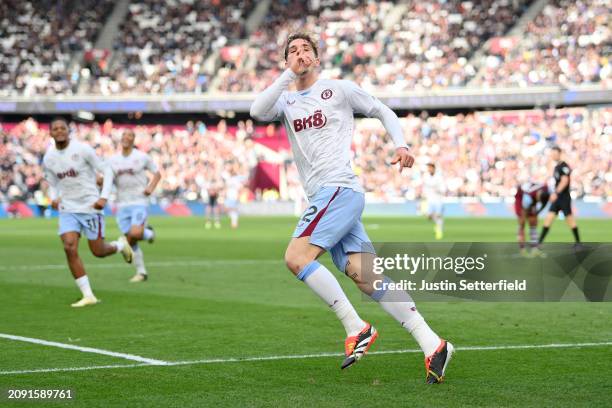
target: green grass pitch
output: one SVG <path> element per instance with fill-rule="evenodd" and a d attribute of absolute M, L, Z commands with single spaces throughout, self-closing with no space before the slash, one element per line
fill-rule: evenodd
<path fill-rule="evenodd" d="M 0 338 L 0 406 L 142 407 L 269 406 L 273 407 L 342 406 L 416 407 L 609 406 L 612 393 L 612 344 L 586 347 L 479 350 L 458 350 L 449 368 L 445 384 L 426 387 L 421 353 L 372 354 L 346 372 L 340 371 L 341 356 L 282 359 L 275 357 L 343 352 L 344 331 L 335 317 L 313 293 L 287 271 L 281 258 L 296 221 L 291 218 L 242 218 L 239 230 L 230 230 L 225 220 L 221 230 L 205 230 L 202 218 L 153 218 L 158 240 L 153 245 L 142 244 L 151 279 L 142 285 L 127 283 L 134 271 L 118 257 L 94 259 L 82 239 L 80 250 L 100 305 L 75 311 L 68 305 L 80 295 L 66 267 L 55 220 L 0 220 L 0 333 L 15 335 L 130 354 L 169 362 L 207 360 L 171 366 L 143 365 L 120 358 Z M 612 305 L 608 303 L 484 303 L 458 302 L 418 304 L 420 310 L 434 329 L 459 347 L 593 343 L 612 342 Z M 381 335 L 372 352 L 415 349 L 417 343 L 373 302 L 365 302 L 349 279 L 337 276 L 363 318 L 375 323 Z M 445 241 L 514 241 L 516 233 L 515 221 L 507 219 L 447 219 Z M 432 225 L 420 218 L 366 218 L 364 222 L 373 241 L 432 241 Z M 59 389 L 72 388 L 75 399 L 70 402 L 17 402 L 6 399 L 6 389 Z M 579 220 L 583 241 L 610 242 L 612 220 Z M 571 231 L 558 220 L 549 234 L 549 241 L 572 241 Z M 107 237 L 114 238 L 118 233 L 113 218 L 107 218 Z M 272 357 L 262 361 L 226 361 L 253 357 Z M 45 368 L 56 371 L 15 373 Z M 327 254 L 322 262 L 333 267 Z"/>

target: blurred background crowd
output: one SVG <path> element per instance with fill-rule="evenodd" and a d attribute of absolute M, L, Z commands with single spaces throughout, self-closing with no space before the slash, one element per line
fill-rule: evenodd
<path fill-rule="evenodd" d="M 454 115 L 411 115 L 401 118 L 404 134 L 417 159 L 416 169 L 402 172 L 389 164 L 395 148 L 378 120 L 362 119 L 357 120 L 353 145 L 353 167 L 364 185 L 370 199 L 384 201 L 419 198 L 421 194 L 421 181 L 426 162 L 434 162 L 443 173 L 449 197 L 507 198 L 513 196 L 517 184 L 528 181 L 548 182 L 553 164 L 547 156 L 549 147 L 557 145 L 563 149 L 565 160 L 573 167 L 572 184 L 575 197 L 609 197 L 612 193 L 612 109 L 567 108 L 563 109 L 483 112 Z M 109 121 L 102 124 L 71 124 L 72 137 L 86 141 L 94 146 L 102 157 L 108 157 L 118 151 L 121 133 L 127 126 L 135 130 L 137 147 L 150 154 L 162 169 L 163 177 L 157 196 L 168 199 L 201 200 L 209 188 L 223 185 L 231 176 L 240 175 L 252 180 L 259 165 L 273 166 L 271 171 L 279 172 L 268 186 L 295 200 L 301 194 L 297 172 L 292 162 L 283 130 L 277 126 L 259 127 L 248 121 L 239 121 L 237 126 L 228 126 L 224 120 L 209 128 L 202 122 L 190 122 L 185 125 L 119 126 Z M 0 132 L 0 169 L 0 201 L 7 201 L 11 195 L 33 200 L 39 191 L 44 192 L 41 167 L 42 156 L 51 143 L 48 125 L 29 119 L 19 123 L 3 123 Z M 245 200 L 261 197 L 256 185 L 246 183 L 245 188 L 251 186 L 254 194 L 243 196 Z"/>

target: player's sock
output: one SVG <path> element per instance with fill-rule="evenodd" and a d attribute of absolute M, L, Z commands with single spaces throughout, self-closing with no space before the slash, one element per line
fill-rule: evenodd
<path fill-rule="evenodd" d="M 576 243 L 580 243 L 579 233 L 578 231 L 578 227 L 574 227 L 573 229 L 572 227 L 572 232 L 574 236 L 575 240 Z"/>
<path fill-rule="evenodd" d="M 525 247 L 525 243 L 524 226 L 519 226 L 518 229 L 517 237 L 519 245 L 519 248 L 522 249 Z"/>
<path fill-rule="evenodd" d="M 441 216 L 437 218 L 436 223 L 437 226 L 441 232 L 443 231 L 443 227 L 444 221 L 442 217 Z"/>
<path fill-rule="evenodd" d="M 133 260 L 136 270 L 138 274 L 146 275 L 147 274 L 146 269 L 144 263 L 144 258 L 142 250 L 138 245 L 134 245 L 132 248 L 134 249 Z"/>
<path fill-rule="evenodd" d="M 115 240 L 117 241 L 112 241 L 110 244 L 116 247 L 116 251 L 117 253 L 122 252 L 125 246 L 125 243 L 120 240 Z"/>
<path fill-rule="evenodd" d="M 544 226 L 542 229 L 538 242 L 540 245 L 544 240 L 549 231 L 549 227 Z"/>
<path fill-rule="evenodd" d="M 312 261 L 304 267 L 297 277 L 309 286 L 326 304 L 330 306 L 342 323 L 348 336 L 352 336 L 356 335 L 365 327 L 366 323 L 361 319 L 348 299 L 333 274 L 324 266 L 317 261 Z"/>
<path fill-rule="evenodd" d="M 530 243 L 532 247 L 537 247 L 538 243 L 538 239 L 537 226 L 530 226 Z"/>
<path fill-rule="evenodd" d="M 231 226 L 235 229 L 238 225 L 238 213 L 235 211 L 231 211 L 229 214 L 231 222 Z"/>
<path fill-rule="evenodd" d="M 82 293 L 83 297 L 94 297 L 89 281 L 88 277 L 89 276 L 85 275 L 81 277 L 74 280 Z"/>
<path fill-rule="evenodd" d="M 434 353 L 440 344 L 441 340 L 437 334 L 429 327 L 422 316 L 417 310 L 414 302 L 408 293 L 400 290 L 389 291 L 384 289 L 374 291 L 371 298 L 380 304 L 382 308 L 400 323 L 402 327 L 412 334 L 422 350 L 425 356 L 429 356 Z M 391 279 L 384 277 L 384 284 L 392 283 Z M 389 286 L 383 285 L 385 288 Z"/>
<path fill-rule="evenodd" d="M 154 236 L 154 232 L 149 228 L 145 228 L 143 232 L 143 240 L 149 241 Z"/>

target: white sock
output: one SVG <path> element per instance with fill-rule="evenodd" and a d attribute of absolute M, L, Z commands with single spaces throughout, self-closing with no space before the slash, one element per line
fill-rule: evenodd
<path fill-rule="evenodd" d="M 149 240 L 154 237 L 154 232 L 150 229 L 149 228 L 145 228 L 143 234 L 143 239 L 148 241 Z"/>
<path fill-rule="evenodd" d="M 415 339 L 426 356 L 433 354 L 440 344 L 441 340 L 437 334 L 429 327 L 422 316 L 417 310 L 414 302 L 408 293 L 400 290 L 390 290 L 384 291 L 376 291 L 372 294 L 372 298 L 380 304 L 382 308 L 400 323 Z M 393 282 L 389 279 L 385 278 L 385 282 Z"/>
<path fill-rule="evenodd" d="M 146 269 L 144 263 L 144 259 L 142 249 L 138 246 L 136 245 L 134 249 L 133 256 L 133 261 L 136 268 L 137 273 L 140 274 L 146 275 L 147 274 Z"/>
<path fill-rule="evenodd" d="M 238 226 L 238 213 L 235 211 L 231 211 L 229 214 L 229 215 L 231 222 L 232 227 L 234 227 L 234 228 Z"/>
<path fill-rule="evenodd" d="M 304 268 L 296 277 L 303 281 L 335 312 L 338 318 L 342 323 L 348 336 L 353 336 L 358 334 L 365 327 L 366 323 L 360 318 L 336 279 L 331 272 L 317 261 L 313 261 L 304 267 Z"/>
<path fill-rule="evenodd" d="M 75 280 L 75 281 L 80 290 L 81 290 L 83 297 L 94 297 L 89 281 L 88 277 L 89 276 L 85 275 L 81 277 L 76 279 Z"/>
<path fill-rule="evenodd" d="M 115 246 L 117 250 L 116 252 L 122 252 L 125 246 L 124 242 L 120 241 L 116 240 L 118 241 L 113 241 L 112 240 L 111 245 Z"/>
<path fill-rule="evenodd" d="M 443 224 L 444 222 L 442 217 L 441 216 L 436 219 L 436 224 L 438 227 L 441 232 L 443 229 Z"/>

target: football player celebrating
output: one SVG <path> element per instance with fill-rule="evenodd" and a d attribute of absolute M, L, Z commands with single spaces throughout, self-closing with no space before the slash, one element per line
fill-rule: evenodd
<path fill-rule="evenodd" d="M 147 224 L 147 209 L 149 197 L 155 189 L 161 178 L 161 174 L 153 160 L 150 156 L 134 147 L 135 135 L 132 129 L 127 129 L 122 133 L 121 144 L 121 152 L 110 157 L 109 162 L 114 173 L 114 183 L 116 187 L 117 221 L 120 230 L 126 237 L 134 253 L 134 264 L 136 268 L 136 273 L 129 282 L 145 282 L 148 278 L 142 250 L 138 244 L 139 240 L 145 240 L 150 243 L 154 242 L 155 235 L 152 227 Z M 152 173 L 152 179 L 148 180 L 147 172 Z"/>
<path fill-rule="evenodd" d="M 50 187 L 50 195 L 53 209 L 59 209 L 59 235 L 62 240 L 69 268 L 83 296 L 80 300 L 72 304 L 73 307 L 82 307 L 99 303 L 92 290 L 82 261 L 78 253 L 78 243 L 82 232 L 85 232 L 91 252 L 95 257 L 105 257 L 120 251 L 126 262 L 132 263 L 132 250 L 124 237 L 107 244 L 104 239 L 105 226 L 103 212 L 112 186 L 113 178 L 112 169 L 97 156 L 93 148 L 70 137 L 68 123 L 63 119 L 56 119 L 51 122 L 50 134 L 56 144 L 44 154 L 43 163 L 45 177 Z M 104 173 L 104 184 L 100 193 L 96 181 L 96 172 Z"/>
<path fill-rule="evenodd" d="M 365 355 L 378 336 L 376 329 L 359 316 L 332 273 L 316 259 L 328 250 L 336 267 L 352 279 L 362 291 L 376 301 L 414 337 L 425 354 L 426 383 L 441 383 L 454 346 L 440 338 L 427 324 L 416 308 L 413 299 L 404 291 L 375 290 L 374 278 L 370 272 L 376 254 L 361 221 L 361 217 L 365 202 L 364 191 L 351 167 L 350 154 L 355 113 L 380 119 L 397 148 L 390 164 L 398 164 L 400 172 L 404 167 L 412 167 L 414 160 L 405 142 L 399 120 L 393 111 L 351 81 L 319 79 L 317 69 L 320 64 L 316 42 L 306 33 L 296 33 L 289 36 L 284 51 L 286 69 L 273 84 L 257 96 L 250 109 L 251 116 L 261 121 L 282 121 L 288 134 L 300 179 L 309 199 L 309 206 L 297 226 L 285 254 L 286 264 L 293 274 L 313 290 L 335 313 L 346 331 L 345 356 L 341 368 L 349 367 Z M 293 83 L 297 89 L 293 92 L 286 90 Z"/>

